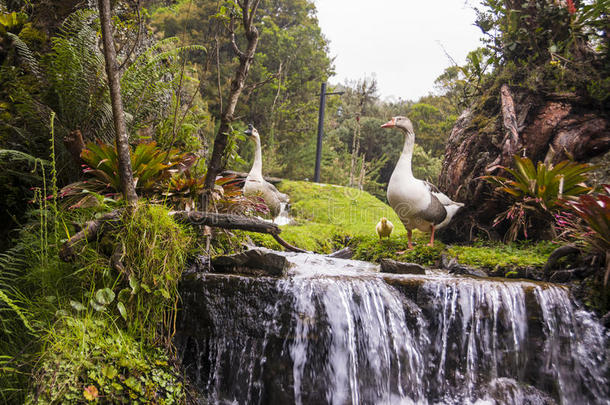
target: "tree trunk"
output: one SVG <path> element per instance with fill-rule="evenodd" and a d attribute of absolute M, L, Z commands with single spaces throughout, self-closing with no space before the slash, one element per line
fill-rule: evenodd
<path fill-rule="evenodd" d="M 227 144 L 231 124 L 234 118 L 234 112 L 239 98 L 242 92 L 250 67 L 252 63 L 258 42 L 259 36 L 258 30 L 253 24 L 253 18 L 258 6 L 259 0 L 254 0 L 252 3 L 248 0 L 244 0 L 243 5 L 241 4 L 243 18 L 242 20 L 248 45 L 245 53 L 239 50 L 235 41 L 235 35 L 233 30 L 232 35 L 232 42 L 234 50 L 239 57 L 240 63 L 232 82 L 227 104 L 221 116 L 219 129 L 215 138 L 212 155 L 209 162 L 204 187 L 205 190 L 202 210 L 207 210 L 207 204 L 208 198 L 214 187 L 216 177 L 222 170 L 224 165 L 223 158 Z"/>
<path fill-rule="evenodd" d="M 138 198 L 136 193 L 130 156 L 130 150 L 121 95 L 120 80 L 117 65 L 116 53 L 111 28 L 111 13 L 110 0 L 98 0 L 98 4 L 102 31 L 103 45 L 112 107 L 114 124 L 116 135 L 116 144 L 119 169 L 119 173 L 123 195 L 129 205 L 134 205 Z"/>

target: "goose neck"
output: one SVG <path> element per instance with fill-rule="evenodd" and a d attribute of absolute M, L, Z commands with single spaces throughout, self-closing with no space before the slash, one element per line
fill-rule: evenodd
<path fill-rule="evenodd" d="M 255 146 L 255 152 L 254 161 L 250 172 L 250 176 L 254 177 L 258 177 L 262 178 L 262 156 L 260 139 L 257 137 L 254 138 Z"/>
<path fill-rule="evenodd" d="M 395 170 L 407 176 L 413 176 L 412 171 L 412 158 L 414 147 L 414 138 L 413 133 L 405 132 L 405 139 L 404 146 Z"/>

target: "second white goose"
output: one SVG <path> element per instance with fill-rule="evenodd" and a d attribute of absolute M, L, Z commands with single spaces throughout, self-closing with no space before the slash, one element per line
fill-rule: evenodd
<path fill-rule="evenodd" d="M 287 195 L 278 191 L 274 185 L 268 182 L 263 178 L 262 169 L 262 156 L 260 136 L 257 130 L 250 124 L 245 132 L 255 143 L 255 153 L 253 165 L 245 181 L 243 191 L 244 195 L 256 195 L 261 197 L 269 208 L 272 218 L 276 218 L 280 212 L 282 203 L 287 203 L 289 199 Z"/>

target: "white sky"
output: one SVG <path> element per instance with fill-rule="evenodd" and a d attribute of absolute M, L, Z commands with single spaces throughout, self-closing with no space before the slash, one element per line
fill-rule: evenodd
<path fill-rule="evenodd" d="M 328 81 L 333 84 L 344 83 L 346 79 L 355 80 L 375 76 L 378 83 L 379 94 L 385 99 L 415 100 L 434 91 L 434 81 L 451 63 L 443 49 L 459 64 L 463 64 L 467 53 L 477 48 L 483 33 L 474 25 L 475 13 L 466 0 L 315 0 L 320 26 L 324 35 L 330 42 L 330 53 L 334 60 L 336 74 Z"/>

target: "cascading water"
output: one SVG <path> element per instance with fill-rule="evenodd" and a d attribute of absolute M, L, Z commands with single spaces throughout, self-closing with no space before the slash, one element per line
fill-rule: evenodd
<path fill-rule="evenodd" d="M 288 277 L 278 279 L 266 277 L 253 278 L 231 275 L 201 274 L 183 287 L 184 309 L 177 340 L 188 373 L 209 403 L 230 404 L 610 404 L 608 333 L 589 313 L 575 308 L 566 289 L 556 285 L 519 281 L 491 280 L 449 276 L 440 272 L 426 276 L 380 274 L 376 265 L 307 254 L 285 254 L 293 265 Z"/>

